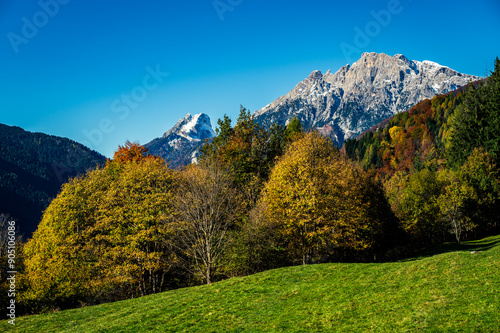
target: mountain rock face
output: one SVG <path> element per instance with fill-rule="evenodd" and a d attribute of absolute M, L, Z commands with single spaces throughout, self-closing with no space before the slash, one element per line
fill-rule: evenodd
<path fill-rule="evenodd" d="M 254 113 L 254 119 L 267 128 L 275 123 L 285 125 L 294 117 L 298 118 L 306 130 L 315 128 L 332 139 L 334 143 L 340 147 L 346 139 L 355 137 L 364 131 L 399 112 L 407 110 L 422 100 L 457 89 L 471 81 L 479 80 L 477 76 L 467 75 L 430 61 L 412 61 L 400 54 L 391 57 L 385 54 L 364 53 L 360 60 L 351 65 L 346 65 L 333 74 L 329 71 L 323 75 L 320 71 L 314 71 L 287 94 Z"/>
<path fill-rule="evenodd" d="M 160 138 L 158 138 L 144 145 L 152 155 L 159 156 L 165 159 L 170 167 L 174 168 L 178 168 L 192 163 L 196 163 L 199 156 L 199 149 L 207 139 L 209 140 L 216 135 L 211 125 L 211 121 L 208 115 L 201 113 L 193 116 L 188 113 L 184 118 L 180 119 L 174 127 L 169 130 Z"/>

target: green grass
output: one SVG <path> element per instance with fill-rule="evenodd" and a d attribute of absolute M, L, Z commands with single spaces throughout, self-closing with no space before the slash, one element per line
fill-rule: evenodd
<path fill-rule="evenodd" d="M 269 271 L 246 277 L 229 279 L 209 286 L 201 286 L 171 291 L 136 299 L 55 313 L 18 318 L 16 322 L 16 329 L 23 332 L 284 332 L 420 332 L 500 332 L 500 235 L 477 241 L 463 243 L 460 247 L 453 244 L 443 245 L 417 258 L 394 263 L 370 264 L 325 264 L 285 268 Z M 10 328 L 4 320 L 0 325 L 0 332 Z"/>

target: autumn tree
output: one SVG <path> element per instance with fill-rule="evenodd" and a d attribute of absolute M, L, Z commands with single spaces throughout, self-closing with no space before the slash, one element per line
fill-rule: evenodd
<path fill-rule="evenodd" d="M 100 194 L 107 190 L 111 175 L 97 169 L 84 176 L 74 179 L 63 185 L 61 192 L 51 203 L 44 213 L 43 217 L 31 239 L 27 243 L 25 247 L 26 259 L 26 270 L 21 279 L 29 288 L 22 296 L 21 300 L 33 313 L 48 307 L 73 307 L 86 300 L 92 294 L 90 285 L 96 274 L 94 269 L 99 253 L 87 253 L 86 247 L 90 242 L 90 231 L 97 218 L 98 202 Z"/>
<path fill-rule="evenodd" d="M 192 269 L 197 275 L 202 277 L 207 284 L 211 284 L 217 269 L 222 265 L 221 259 L 228 244 L 228 231 L 233 226 L 238 206 L 238 194 L 234 188 L 230 171 L 226 169 L 216 159 L 204 159 L 200 165 L 191 165 L 180 174 L 180 181 L 176 199 L 176 207 L 178 215 L 178 236 L 182 244 L 181 250 L 185 253 L 190 261 L 187 267 Z"/>
<path fill-rule="evenodd" d="M 285 239 L 292 257 L 304 264 L 334 257 L 343 251 L 371 249 L 380 234 L 384 223 L 380 215 L 374 214 L 376 203 L 384 198 L 382 192 L 372 191 L 374 184 L 363 172 L 353 165 L 343 160 L 331 142 L 316 132 L 306 134 L 302 139 L 293 143 L 285 154 L 275 166 L 265 187 L 262 202 L 266 210 L 266 218 L 277 227 L 278 232 Z M 387 208 L 384 213 L 390 212 Z"/>
<path fill-rule="evenodd" d="M 166 277 L 176 263 L 176 257 L 171 248 L 174 238 L 170 224 L 173 214 L 174 171 L 168 169 L 163 160 L 134 152 L 127 152 L 120 148 L 126 157 L 111 161 L 102 169 L 98 168 L 64 185 L 60 193 L 46 210 L 37 230 L 25 246 L 26 260 L 26 271 L 22 278 L 29 290 L 23 295 L 23 301 L 27 304 L 35 303 L 52 307 L 70 307 L 80 304 L 114 300 L 143 295 L 163 290 L 172 284 Z M 40 310 L 39 306 L 32 311 Z"/>
<path fill-rule="evenodd" d="M 151 156 L 147 153 L 148 149 L 135 142 L 126 141 L 125 146 L 119 146 L 118 150 L 113 154 L 113 160 L 120 163 L 132 162 L 133 161 L 138 161 Z"/>
<path fill-rule="evenodd" d="M 93 245 L 99 247 L 109 247 L 99 260 L 98 269 L 112 289 L 130 285 L 137 289 L 137 294 L 142 296 L 164 290 L 169 284 L 167 277 L 177 263 L 173 245 L 175 236 L 174 230 L 171 226 L 174 214 L 173 201 L 176 184 L 174 173 L 166 167 L 163 160 L 159 158 L 146 157 L 142 160 L 134 160 L 124 163 L 117 161 L 111 162 L 120 164 L 114 166 L 108 165 L 108 168 L 122 169 L 119 175 L 102 197 L 102 202 L 99 206 L 100 219 L 96 221 L 94 232 L 100 236 L 93 239 Z"/>
<path fill-rule="evenodd" d="M 445 223 L 449 225 L 451 233 L 454 234 L 456 241 L 460 244 L 462 233 L 473 228 L 474 226 L 469 215 L 467 213 L 467 208 L 471 208 L 469 202 L 473 196 L 473 191 L 472 187 L 465 183 L 461 182 L 458 174 L 450 170 L 445 170 L 439 175 L 444 183 L 444 187 L 441 194 L 438 198 L 437 201 L 440 211 L 440 217 Z"/>

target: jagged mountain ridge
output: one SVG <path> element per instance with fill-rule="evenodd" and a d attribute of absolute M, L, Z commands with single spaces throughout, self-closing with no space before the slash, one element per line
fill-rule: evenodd
<path fill-rule="evenodd" d="M 362 132 L 399 112 L 407 110 L 422 100 L 457 89 L 471 81 L 479 80 L 477 76 L 467 75 L 430 61 L 412 61 L 399 53 L 392 57 L 382 53 L 364 53 L 361 59 L 351 65 L 346 65 L 333 74 L 329 69 L 325 75 L 318 71 L 314 71 L 287 94 L 254 113 L 254 119 L 266 127 L 276 123 L 285 125 L 294 117 L 298 118 L 306 129 L 316 128 L 329 137 L 340 147 L 346 139 L 358 136 Z"/>
<path fill-rule="evenodd" d="M 199 148 L 202 146 L 206 139 L 210 139 L 214 137 L 215 133 L 212 127 L 210 118 L 207 114 L 201 113 L 194 116 L 188 113 L 185 117 L 181 119 L 169 130 L 160 138 L 155 139 L 144 146 L 149 149 L 149 153 L 164 158 L 170 167 L 177 168 L 196 162 L 199 155 Z"/>
<path fill-rule="evenodd" d="M 333 140 L 340 148 L 346 139 L 356 137 L 366 130 L 400 112 L 406 111 L 422 100 L 452 91 L 465 85 L 470 81 L 477 81 L 479 77 L 460 73 L 431 61 L 412 61 L 399 53 L 392 57 L 382 53 L 364 53 L 360 59 L 351 65 L 346 65 L 334 73 L 329 70 L 324 74 L 316 70 L 289 92 L 253 114 L 254 119 L 268 129 L 274 123 L 285 125 L 294 117 L 298 118 L 306 130 L 316 129 Z M 171 167 L 178 168 L 197 161 L 199 150 L 205 139 L 215 136 L 207 114 L 192 116 L 188 114 L 160 138 L 156 139 L 145 145 L 152 154 L 163 157 Z M 199 120 L 202 124 L 195 125 Z"/>

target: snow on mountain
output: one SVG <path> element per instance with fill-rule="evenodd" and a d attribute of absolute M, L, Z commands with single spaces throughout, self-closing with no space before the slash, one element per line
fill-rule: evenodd
<path fill-rule="evenodd" d="M 188 113 L 185 117 L 179 120 L 174 127 L 167 131 L 163 136 L 164 139 L 173 135 L 177 135 L 191 141 L 203 140 L 207 138 L 211 138 L 215 136 L 215 133 L 211 125 L 211 122 L 209 116 L 203 113 L 198 114 L 193 116 Z"/>
<path fill-rule="evenodd" d="M 191 163 L 196 163 L 199 156 L 199 149 L 207 139 L 209 140 L 216 135 L 212 127 L 210 117 L 203 113 L 194 115 L 188 114 L 180 120 L 160 138 L 154 140 L 145 145 L 149 149 L 149 153 L 164 158 L 170 167 L 175 168 L 181 167 Z"/>
<path fill-rule="evenodd" d="M 287 94 L 254 113 L 256 121 L 267 127 L 275 123 L 286 125 L 295 115 L 306 129 L 316 128 L 330 137 L 340 147 L 344 140 L 358 135 L 365 130 L 398 112 L 405 111 L 422 100 L 457 89 L 471 81 L 477 81 L 480 77 L 463 74 L 431 61 L 411 61 L 401 54 L 390 56 L 384 54 L 364 53 L 360 59 L 351 65 L 346 65 L 333 74 L 329 70 L 324 74 L 316 70 Z"/>
<path fill-rule="evenodd" d="M 374 53 L 364 53 L 360 59 L 351 65 L 345 65 L 333 74 L 329 69 L 324 75 L 321 71 L 316 70 L 289 92 L 254 113 L 253 117 L 259 123 L 268 128 L 275 123 L 285 125 L 294 117 L 298 118 L 306 130 L 315 128 L 341 146 L 346 139 L 354 137 L 398 112 L 405 111 L 424 99 L 452 91 L 472 81 L 477 81 L 479 77 L 460 73 L 450 68 L 431 61 L 413 61 L 400 54 L 392 56 Z M 196 163 L 199 156 L 199 149 L 205 140 L 215 136 L 209 117 L 205 114 L 188 115 L 180 119 L 177 124 L 160 138 L 154 140 L 146 145 L 151 153 L 165 158 L 170 166 L 176 168 L 192 163 Z"/>

